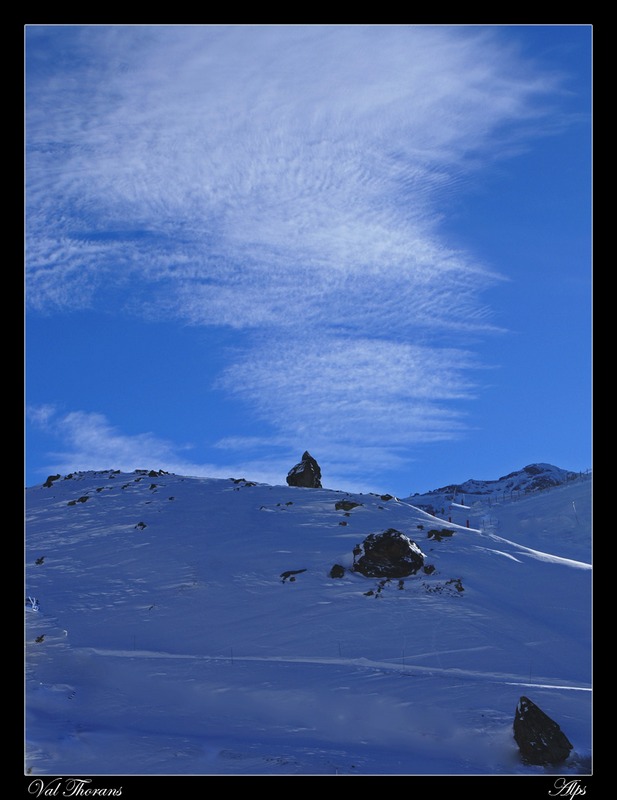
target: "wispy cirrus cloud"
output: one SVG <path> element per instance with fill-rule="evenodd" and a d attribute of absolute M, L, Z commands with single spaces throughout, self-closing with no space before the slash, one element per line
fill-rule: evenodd
<path fill-rule="evenodd" d="M 130 313 L 252 332 L 236 360 L 222 374 L 219 386 L 243 399 L 291 445 L 309 433 L 344 447 L 385 447 L 395 459 L 402 445 L 457 437 L 465 427 L 464 415 L 451 403 L 473 398 L 476 361 L 454 338 L 496 330 L 482 294 L 502 278 L 470 254 L 453 249 L 440 232 L 440 201 L 474 170 L 518 147 L 527 133 L 541 127 L 544 96 L 559 86 L 556 77 L 534 71 L 489 28 L 392 26 L 31 26 L 27 32 L 27 299 L 34 310 L 117 306 Z M 286 367 L 278 369 L 284 348 Z"/>
<path fill-rule="evenodd" d="M 74 471 L 113 469 L 129 472 L 139 469 L 161 469 L 178 474 L 196 476 L 228 478 L 237 475 L 239 466 L 231 462 L 228 466 L 194 462 L 185 455 L 192 449 L 191 445 L 180 445 L 150 432 L 133 434 L 127 434 L 110 422 L 104 414 L 79 410 L 65 412 L 48 405 L 27 407 L 27 418 L 32 425 L 62 442 L 64 450 L 49 453 L 47 470 L 65 474 Z"/>
<path fill-rule="evenodd" d="M 260 303 L 264 288 L 343 281 L 370 274 L 395 286 L 405 279 L 413 285 L 417 312 L 433 284 L 471 280 L 478 291 L 490 275 L 472 256 L 453 255 L 435 232 L 435 200 L 483 150 L 488 159 L 500 127 L 535 118 L 534 105 L 548 84 L 534 79 L 486 31 L 470 32 L 458 28 L 281 26 L 112 27 L 30 28 L 27 86 L 28 199 L 30 298 L 34 304 L 57 303 L 63 286 L 66 303 L 83 304 L 84 296 L 73 284 L 132 277 L 141 290 L 161 280 L 178 293 L 173 312 L 199 323 L 229 324 L 222 310 L 230 293 L 250 297 L 252 310 L 236 315 L 236 325 L 256 324 L 285 321 L 267 301 Z M 213 292 L 201 291 L 198 302 L 187 304 L 186 292 L 205 287 Z M 65 62 L 55 57 L 59 47 L 73 56 Z"/>
<path fill-rule="evenodd" d="M 460 437 L 467 429 L 465 417 L 455 401 L 472 399 L 476 388 L 466 374 L 479 364 L 472 354 L 459 349 L 446 350 L 374 339 L 326 336 L 303 337 L 301 332 L 297 339 L 282 343 L 267 342 L 263 347 L 253 347 L 246 357 L 230 365 L 221 376 L 219 385 L 245 400 L 255 415 L 265 423 L 274 423 L 280 440 L 286 444 L 286 453 L 301 453 L 307 443 L 327 461 L 330 469 L 350 477 L 350 462 L 358 476 L 376 474 L 389 462 L 391 469 L 413 445 L 452 440 Z"/>
<path fill-rule="evenodd" d="M 214 444 L 218 450 L 225 453 L 225 458 L 211 461 L 190 459 L 193 444 L 180 445 L 151 432 L 128 434 L 113 424 L 101 412 L 77 411 L 62 411 L 50 405 L 27 407 L 27 420 L 33 427 L 62 443 L 62 449 L 48 452 L 39 476 L 41 481 L 49 474 L 67 474 L 78 471 L 118 469 L 124 472 L 132 472 L 138 469 L 162 469 L 168 472 L 188 476 L 226 479 L 241 477 L 273 485 L 285 485 L 285 475 L 300 456 L 289 437 L 230 437 Z M 345 459 L 352 454 L 353 448 L 339 448 L 336 452 L 330 445 L 322 452 L 328 460 L 328 486 L 355 491 L 368 491 L 375 488 L 363 472 L 364 462 L 356 464 Z M 386 446 L 366 449 L 375 469 L 387 464 L 390 469 L 394 464 L 403 462 L 402 458 L 394 459 Z"/>
<path fill-rule="evenodd" d="M 223 460 L 197 460 L 189 458 L 193 445 L 180 445 L 150 432 L 129 434 L 112 424 L 104 414 L 79 410 L 67 412 L 48 405 L 27 407 L 27 415 L 30 425 L 61 443 L 61 449 L 48 452 L 39 476 L 41 482 L 47 474 L 67 474 L 78 471 L 118 469 L 125 473 L 140 469 L 162 469 L 168 472 L 188 476 L 226 479 L 241 477 L 272 485 L 285 485 L 285 476 L 304 450 L 294 434 L 286 433 L 276 437 L 228 437 L 215 443 L 214 448 L 225 454 Z M 328 466 L 324 479 L 326 487 L 357 492 L 388 490 L 389 486 L 376 484 L 374 479 L 381 470 L 395 470 L 407 463 L 404 454 L 387 445 L 364 443 L 358 458 L 358 442 L 345 443 L 337 439 L 328 441 L 320 436 L 311 437 L 311 446 L 318 445 L 320 461 Z"/>

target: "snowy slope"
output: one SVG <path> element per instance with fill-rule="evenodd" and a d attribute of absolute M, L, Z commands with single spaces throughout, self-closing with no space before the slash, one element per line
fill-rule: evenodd
<path fill-rule="evenodd" d="M 239 479 L 220 480 L 141 472 L 126 474 L 111 471 L 73 474 L 26 490 L 25 590 L 40 606 L 25 612 L 26 668 L 26 773 L 30 775 L 352 775 L 547 774 L 544 768 L 523 765 L 511 732 L 518 697 L 524 693 L 559 723 L 574 746 L 572 756 L 556 773 L 588 773 L 591 759 L 591 481 L 579 480 L 511 502 L 460 503 L 437 518 L 413 506 L 412 500 L 259 484 Z M 396 527 L 417 543 L 436 571 L 384 584 L 350 571 L 353 549 L 366 535 Z M 438 541 L 427 533 L 445 526 L 455 534 Z M 334 507 L 343 498 L 361 504 L 346 512 Z M 334 563 L 347 568 L 342 578 L 329 577 Z"/>

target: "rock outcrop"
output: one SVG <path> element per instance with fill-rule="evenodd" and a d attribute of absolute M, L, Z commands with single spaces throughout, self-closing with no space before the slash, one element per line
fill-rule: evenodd
<path fill-rule="evenodd" d="M 376 534 L 369 534 L 364 540 L 361 545 L 357 545 L 353 552 L 354 558 L 353 570 L 367 577 L 392 578 L 403 578 L 414 574 L 424 567 L 425 556 L 415 542 L 396 529 L 388 529 L 382 533 Z"/>
<path fill-rule="evenodd" d="M 286 479 L 288 485 L 292 486 L 310 488 L 322 488 L 321 479 L 321 470 L 316 460 L 305 450 L 301 462 L 295 465 L 289 472 Z"/>
<path fill-rule="evenodd" d="M 559 726 L 535 704 L 525 696 L 521 696 L 517 706 L 513 725 L 514 737 L 520 751 L 522 759 L 525 763 L 537 765 L 552 766 L 559 764 L 567 759 L 573 747 Z"/>

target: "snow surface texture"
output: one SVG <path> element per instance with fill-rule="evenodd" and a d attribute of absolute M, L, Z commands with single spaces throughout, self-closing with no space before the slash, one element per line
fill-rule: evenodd
<path fill-rule="evenodd" d="M 589 476 L 517 498 L 474 495 L 453 498 L 436 517 L 413 506 L 418 497 L 399 500 L 372 495 L 162 474 L 106 472 L 75 473 L 26 490 L 26 748 L 24 773 L 34 775 L 546 775 L 546 768 L 522 764 L 511 728 L 520 695 L 527 696 L 560 725 L 575 749 L 555 774 L 591 774 L 591 483 Z M 353 549 L 366 535 L 395 527 L 418 544 L 434 571 L 386 582 L 352 573 Z M 360 503 L 347 512 L 334 507 L 342 498 Z M 334 563 L 346 568 L 342 578 L 329 577 Z M 453 535 L 428 538 L 429 531 L 444 528 Z"/>

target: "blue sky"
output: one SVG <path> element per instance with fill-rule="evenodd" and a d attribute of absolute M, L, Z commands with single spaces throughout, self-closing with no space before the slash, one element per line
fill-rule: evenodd
<path fill-rule="evenodd" d="M 25 303 L 26 485 L 42 482 L 48 474 L 78 470 L 155 468 L 195 476 L 245 478 L 278 484 L 307 448 L 321 464 L 324 486 L 355 491 L 388 491 L 401 496 L 468 479 L 493 479 L 537 460 L 577 471 L 591 468 L 591 26 L 241 26 L 26 26 L 26 260 Z"/>

